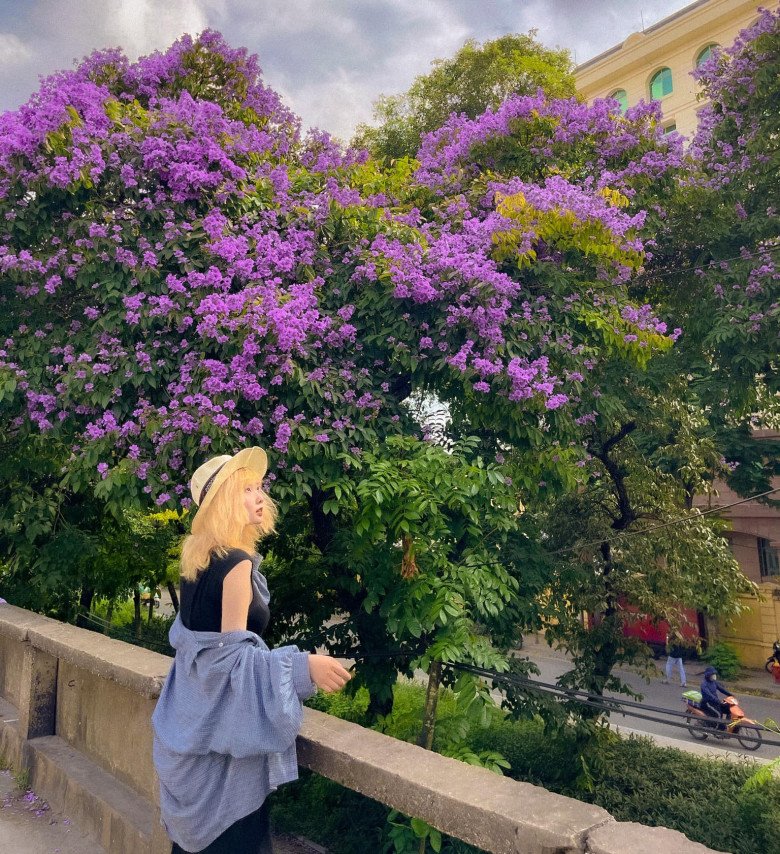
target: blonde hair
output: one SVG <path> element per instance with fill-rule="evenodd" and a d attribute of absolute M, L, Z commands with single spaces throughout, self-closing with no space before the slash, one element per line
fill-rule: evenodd
<path fill-rule="evenodd" d="M 228 550 L 238 548 L 251 553 L 255 551 L 257 543 L 261 538 L 274 532 L 277 515 L 276 505 L 263 490 L 264 505 L 261 524 L 257 525 L 247 523 L 247 513 L 244 503 L 244 491 L 246 487 L 258 482 L 258 473 L 248 468 L 240 468 L 231 474 L 218 488 L 204 514 L 200 509 L 193 520 L 192 533 L 185 538 L 182 546 L 180 566 L 182 578 L 192 581 L 207 567 L 213 555 L 224 556 Z"/>

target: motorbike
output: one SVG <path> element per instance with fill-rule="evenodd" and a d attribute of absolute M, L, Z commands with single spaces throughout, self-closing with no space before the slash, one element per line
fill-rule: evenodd
<path fill-rule="evenodd" d="M 729 696 L 722 702 L 729 706 L 728 719 L 723 716 L 715 717 L 707 714 L 702 707 L 702 696 L 699 691 L 692 690 L 682 693 L 685 701 L 686 723 L 690 734 L 694 739 L 704 741 L 711 735 L 717 739 L 726 739 L 735 738 L 744 749 L 754 751 L 762 745 L 762 727 L 754 720 L 747 718 L 735 697 Z"/>
<path fill-rule="evenodd" d="M 773 674 L 773 670 L 775 666 L 780 666 L 780 640 L 773 641 L 773 652 L 768 658 L 765 663 L 765 668 L 768 673 Z"/>

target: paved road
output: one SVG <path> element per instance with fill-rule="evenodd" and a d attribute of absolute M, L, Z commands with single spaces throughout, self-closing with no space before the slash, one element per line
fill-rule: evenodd
<path fill-rule="evenodd" d="M 623 731 L 636 731 L 657 737 L 660 743 L 668 745 L 667 740 L 673 740 L 676 747 L 697 753 L 745 755 L 766 760 L 780 756 L 780 746 L 762 745 L 757 752 L 746 752 L 738 744 L 709 738 L 702 745 L 694 741 L 687 731 L 674 726 L 633 717 L 612 714 L 611 722 Z M 662 675 L 651 678 L 649 682 L 641 676 L 629 670 L 621 670 L 620 674 L 626 683 L 643 696 L 643 702 L 662 708 L 678 711 L 683 711 L 682 688 L 678 685 L 666 685 L 661 682 Z M 553 682 L 570 668 L 568 661 L 545 646 L 529 642 L 519 654 L 530 657 L 539 667 L 541 674 L 537 679 L 546 682 Z M 761 722 L 768 718 L 780 722 L 780 698 L 766 698 L 740 694 L 735 690 L 743 709 L 749 717 Z M 695 662 L 686 667 L 689 687 L 698 687 L 703 669 L 703 664 Z M 770 690 L 772 686 L 767 676 L 765 687 Z M 767 737 L 780 741 L 780 734 Z"/>

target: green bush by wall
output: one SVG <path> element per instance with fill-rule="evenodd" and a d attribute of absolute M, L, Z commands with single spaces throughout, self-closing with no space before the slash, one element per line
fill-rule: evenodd
<path fill-rule="evenodd" d="M 618 820 L 674 828 L 708 847 L 737 854 L 777 854 L 780 850 L 780 782 L 774 779 L 745 791 L 744 785 L 756 769 L 753 763 L 736 764 L 702 758 L 674 749 L 657 747 L 649 738 L 603 739 L 588 766 L 590 791 L 582 787 L 583 768 L 578 749 L 578 738 L 572 729 L 549 736 L 540 720 L 520 721 L 505 719 L 470 735 L 472 750 L 494 750 L 503 754 L 512 765 L 508 775 L 605 808 Z M 279 829 L 299 833 L 326 847 L 333 854 L 360 854 L 373 848 L 381 851 L 386 841 L 386 807 L 318 776 L 304 772 L 300 781 L 275 793 L 274 822 Z M 396 687 L 395 709 L 382 728 L 387 734 L 413 742 L 419 730 L 424 693 L 422 686 L 401 684 Z M 364 722 L 368 697 L 359 692 L 356 697 L 317 695 L 311 705 L 357 723 Z M 440 701 L 439 720 L 445 725 L 455 706 L 445 691 Z M 445 840 L 441 852 L 461 852 L 477 850 L 455 840 Z"/>

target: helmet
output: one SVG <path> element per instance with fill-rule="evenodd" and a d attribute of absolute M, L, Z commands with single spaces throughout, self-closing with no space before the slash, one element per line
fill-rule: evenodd
<path fill-rule="evenodd" d="M 712 675 L 717 673 L 717 669 L 713 666 L 709 666 L 705 669 L 704 674 L 704 678 L 708 678 Z"/>

